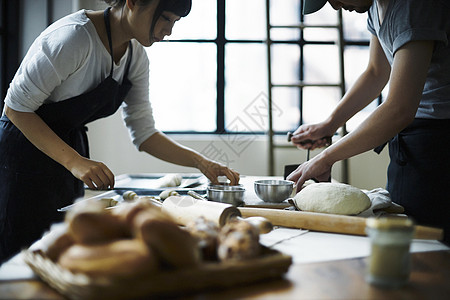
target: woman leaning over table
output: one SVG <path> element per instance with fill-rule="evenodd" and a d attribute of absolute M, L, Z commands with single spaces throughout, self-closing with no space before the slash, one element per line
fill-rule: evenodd
<path fill-rule="evenodd" d="M 335 162 L 351 157 L 374 148 L 379 153 L 385 144 L 389 143 L 390 160 L 387 187 L 393 201 L 405 207 L 405 213 L 412 217 L 419 224 L 444 228 L 444 242 L 450 243 L 450 195 L 448 187 L 450 178 L 450 1 L 443 0 L 304 0 L 304 13 L 312 13 L 320 9 L 328 2 L 335 9 L 344 9 L 361 13 L 368 12 L 368 28 L 372 35 L 370 46 L 370 56 L 367 68 L 349 90 L 329 117 L 321 123 L 301 126 L 295 131 L 292 141 L 300 147 L 313 149 L 324 146 L 325 142 L 321 137 L 331 135 L 356 113 L 372 102 L 389 82 L 389 92 L 385 101 L 356 129 L 309 161 L 303 164 L 287 177 L 301 185 L 309 178 L 327 179 Z M 312 139 L 314 143 L 301 146 L 299 141 Z"/>
<path fill-rule="evenodd" d="M 4 111 L 0 121 L 0 258 L 1 262 L 38 239 L 51 224 L 62 219 L 56 209 L 70 204 L 84 193 L 83 183 L 92 189 L 108 189 L 114 187 L 114 175 L 108 167 L 100 162 L 89 159 L 88 146 L 85 125 L 90 122 L 111 115 L 122 105 L 124 120 L 130 131 L 133 142 L 139 150 L 172 163 L 197 168 L 213 182 L 217 182 L 217 176 L 227 176 L 232 185 L 239 182 L 238 173 L 195 152 L 178 144 L 156 129 L 148 96 L 149 74 L 149 62 L 143 47 L 147 47 L 171 34 L 175 22 L 189 13 L 191 8 L 191 0 L 104 0 L 110 7 L 104 11 L 81 10 L 59 20 L 47 28 L 32 44 L 13 80 L 6 96 Z"/>

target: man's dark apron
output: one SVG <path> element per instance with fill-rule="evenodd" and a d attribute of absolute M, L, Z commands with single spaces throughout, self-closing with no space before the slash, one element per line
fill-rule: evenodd
<path fill-rule="evenodd" d="M 389 142 L 390 163 L 388 169 L 388 176 L 387 189 L 390 193 L 392 201 L 405 207 L 405 213 L 412 217 L 418 224 L 444 228 L 445 242 L 450 244 L 450 120 L 416 119 Z M 383 147 L 379 147 L 374 150 L 379 153 Z"/>
<path fill-rule="evenodd" d="M 83 182 L 75 178 L 70 172 L 32 145 L 5 115 L 0 118 L 0 263 L 12 255 L 41 237 L 43 233 L 51 224 L 62 220 L 63 215 L 56 210 L 70 204 L 76 199 L 84 195 Z M 109 76 L 94 89 L 84 94 L 60 102 L 42 105 L 36 112 L 49 126 L 54 132 L 81 155 L 89 158 L 86 123 L 114 114 L 120 106 L 132 85 L 127 78 L 132 55 L 131 42 L 129 46 L 129 53 L 125 72 L 121 86 L 113 78 L 113 70 L 114 66 L 108 8 L 104 13 L 112 62 L 111 70 Z"/>

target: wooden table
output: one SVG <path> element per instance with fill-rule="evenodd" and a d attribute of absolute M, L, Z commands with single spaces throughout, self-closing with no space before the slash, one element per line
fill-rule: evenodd
<path fill-rule="evenodd" d="M 284 279 L 258 283 L 217 291 L 206 291 L 202 293 L 182 296 L 186 299 L 226 299 L 239 298 L 262 299 L 431 299 L 435 300 L 442 299 L 447 299 L 450 294 L 450 251 L 436 251 L 434 252 L 424 252 L 412 254 L 412 269 L 409 283 L 404 287 L 397 289 L 382 289 L 366 283 L 364 277 L 366 265 L 365 258 L 360 258 L 327 262 L 292 265 Z M 0 299 L 66 299 L 44 283 L 38 280 L 28 281 L 0 282 Z"/>
<path fill-rule="evenodd" d="M 233 299 L 238 298 L 261 299 L 434 299 L 447 299 L 450 294 L 450 250 L 435 251 L 412 253 L 410 282 L 404 287 L 397 289 L 384 289 L 365 283 L 366 257 L 317 262 L 303 263 L 293 263 L 283 279 L 261 282 L 243 286 L 236 286 L 231 289 L 209 291 L 188 295 L 183 295 L 183 299 Z M 0 281 L 0 299 L 66 299 L 42 281 L 37 280 L 5 281 Z M 252 177 L 242 181 L 252 182 Z M 332 237 L 341 238 L 338 234 Z M 248 192 L 252 190 L 247 186 Z M 277 249 L 282 251 L 281 247 Z"/>

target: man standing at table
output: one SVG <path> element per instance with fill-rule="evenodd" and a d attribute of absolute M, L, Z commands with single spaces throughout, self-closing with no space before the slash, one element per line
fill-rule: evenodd
<path fill-rule="evenodd" d="M 320 137 L 330 136 L 351 117 L 374 100 L 389 82 L 389 92 L 385 101 L 356 129 L 309 161 L 300 166 L 287 177 L 296 182 L 298 187 L 311 178 L 325 181 L 331 175 L 331 167 L 335 162 L 346 159 L 374 148 L 379 153 L 385 145 L 389 144 L 390 163 L 388 169 L 387 187 L 393 201 L 405 207 L 405 212 L 420 224 L 444 228 L 444 242 L 450 243 L 450 194 L 447 186 L 450 182 L 450 68 L 450 2 L 445 0 L 304 0 L 304 14 L 309 14 L 321 9 L 328 2 L 335 9 L 343 9 L 360 13 L 368 12 L 368 28 L 372 35 L 370 43 L 370 56 L 368 66 L 355 83 L 347 92 L 330 116 L 321 123 L 302 125 L 293 133 L 292 142 L 300 148 L 313 149 L 325 146 L 326 141 Z M 303 145 L 299 142 L 310 139 L 314 142 Z"/>

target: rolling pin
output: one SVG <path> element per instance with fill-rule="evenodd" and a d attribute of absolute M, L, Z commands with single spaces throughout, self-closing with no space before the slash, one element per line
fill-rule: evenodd
<path fill-rule="evenodd" d="M 269 233 L 273 228 L 272 224 L 265 218 L 258 216 L 247 218 L 242 218 L 241 213 L 236 207 L 229 204 L 217 202 L 201 200 L 196 199 L 190 196 L 171 196 L 164 200 L 161 207 L 162 211 L 169 215 L 179 224 L 184 226 L 202 216 L 211 221 L 220 227 L 224 226 L 228 222 L 233 219 L 245 221 L 258 228 L 260 233 Z"/>
<path fill-rule="evenodd" d="M 259 216 L 264 217 L 270 221 L 275 226 L 279 226 L 312 230 L 316 231 L 357 235 L 366 235 L 365 231 L 366 223 L 366 218 L 318 213 L 298 211 L 293 211 L 273 209 L 239 207 L 238 209 L 243 217 L 250 217 Z M 443 229 L 416 225 L 415 230 L 414 238 L 419 239 L 441 240 L 443 237 Z"/>

